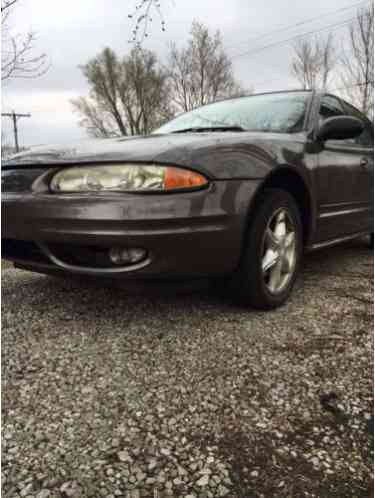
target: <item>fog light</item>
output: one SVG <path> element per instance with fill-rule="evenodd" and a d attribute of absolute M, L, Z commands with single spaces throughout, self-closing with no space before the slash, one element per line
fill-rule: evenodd
<path fill-rule="evenodd" d="M 133 264 L 137 263 L 141 261 L 145 258 L 147 254 L 146 250 L 138 248 L 129 248 L 115 247 L 110 249 L 109 254 L 112 263 L 117 265 L 128 264 Z"/>

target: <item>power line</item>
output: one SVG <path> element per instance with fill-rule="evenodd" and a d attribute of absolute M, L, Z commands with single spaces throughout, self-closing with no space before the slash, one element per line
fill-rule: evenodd
<path fill-rule="evenodd" d="M 345 26 L 356 19 L 356 17 L 353 17 L 342 22 L 327 26 L 323 27 L 323 28 L 294 36 L 285 40 L 281 40 L 280 42 L 273 43 L 269 45 L 248 51 L 244 53 L 233 56 L 232 58 L 240 57 L 244 55 L 256 53 L 275 46 L 285 44 L 291 41 L 296 40 L 310 36 L 314 34 L 320 33 L 327 30 L 332 29 L 332 32 L 336 31 L 341 28 Z M 255 87 L 260 86 L 264 84 L 282 80 L 285 79 L 285 75 L 270 79 L 268 78 L 260 82 L 255 82 L 254 85 Z M 358 83 L 346 88 L 351 88 L 357 86 L 362 86 L 368 83 Z M 367 0 L 366 2 L 361 2 L 352 6 L 357 5 L 372 3 Z M 341 90 L 345 89 L 344 87 L 342 88 L 337 88 L 334 90 Z M 370 82 L 372 84 L 374 83 Z"/>
<path fill-rule="evenodd" d="M 227 50 L 231 50 L 236 47 L 240 44 L 257 41 L 268 37 L 271 35 L 279 33 L 308 24 L 315 21 L 346 11 L 350 10 L 354 8 L 358 8 L 360 5 L 364 5 L 369 4 L 371 0 L 362 1 L 339 9 L 336 9 L 328 13 L 315 17 L 306 19 L 297 23 L 282 27 L 262 34 L 262 35 L 249 39 L 238 44 L 226 47 Z"/>
<path fill-rule="evenodd" d="M 26 114 L 16 113 L 13 111 L 10 113 L 2 113 L 1 116 L 4 117 L 8 117 L 12 119 L 13 123 L 14 139 L 16 152 L 19 152 L 18 131 L 17 125 L 17 121 L 19 118 L 26 117 L 31 117 L 31 114 Z"/>
<path fill-rule="evenodd" d="M 245 55 L 251 55 L 265 50 L 271 48 L 288 43 L 295 40 L 302 39 L 309 36 L 320 33 L 327 30 L 332 29 L 333 31 L 342 27 L 348 24 L 357 18 L 353 17 L 343 22 L 338 23 L 327 26 L 321 29 L 312 31 L 298 35 L 273 43 L 255 49 L 251 49 L 245 52 L 235 55 L 231 57 L 232 60 L 241 57 Z"/>
<path fill-rule="evenodd" d="M 332 25 L 326 26 L 320 29 L 301 34 L 276 43 L 271 44 L 260 48 L 251 50 L 233 57 L 232 58 L 240 57 L 244 55 L 248 55 L 256 53 L 265 50 L 269 48 L 288 43 L 288 42 L 300 39 L 331 29 L 333 32 L 347 25 L 351 22 L 357 18 L 355 17 L 348 19 L 344 22 L 337 23 Z M 254 83 L 254 87 L 260 86 L 264 84 L 282 80 L 285 78 L 280 76 L 275 78 L 264 80 L 260 82 Z M 362 86 L 357 84 L 353 86 Z M 339 88 L 336 90 L 340 90 L 343 88 Z"/>

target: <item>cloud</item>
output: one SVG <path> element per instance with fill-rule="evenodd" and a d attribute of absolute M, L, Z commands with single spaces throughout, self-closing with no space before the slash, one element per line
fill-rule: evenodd
<path fill-rule="evenodd" d="M 77 125 L 78 117 L 73 114 L 69 99 L 89 93 L 86 82 L 78 66 L 94 56 L 106 46 L 112 47 L 119 53 L 125 54 L 132 48 L 127 42 L 130 37 L 131 22 L 127 17 L 136 2 L 119 0 L 67 0 L 63 2 L 47 0 L 21 0 L 12 19 L 14 32 L 24 32 L 31 28 L 38 34 L 35 50 L 47 53 L 52 65 L 48 73 L 41 78 L 28 80 L 13 80 L 4 85 L 2 98 L 4 110 L 14 109 L 19 112 L 31 112 L 32 118 L 20 120 L 20 139 L 24 144 L 61 142 L 84 137 L 86 133 Z M 163 34 L 156 14 L 150 38 L 145 43 L 145 47 L 156 51 L 162 61 L 166 58 L 168 41 L 173 40 L 179 45 L 185 43 L 189 35 L 192 21 L 196 19 L 204 23 L 212 30 L 220 29 L 225 43 L 231 56 L 298 33 L 334 22 L 335 16 L 309 26 L 258 39 L 262 35 L 281 26 L 289 25 L 311 17 L 343 7 L 342 0 L 318 0 L 314 2 L 291 0 L 287 3 L 279 0 L 230 0 L 161 0 L 167 31 Z M 236 75 L 245 87 L 254 87 L 258 91 L 292 88 L 296 86 L 289 73 L 291 50 L 290 45 L 284 45 L 254 54 L 233 59 Z M 3 122 L 9 136 L 10 122 Z"/>
<path fill-rule="evenodd" d="M 18 122 L 20 145 L 25 146 L 40 144 L 65 142 L 77 139 L 82 139 L 86 137 L 84 130 L 78 126 L 78 117 L 72 113 L 71 99 L 75 97 L 76 93 L 72 90 L 70 91 L 41 90 L 31 92 L 25 91 L 19 91 L 10 93 L 3 108 L 3 112 L 13 111 L 32 114 L 30 118 L 21 118 Z M 6 138 L 7 143 L 12 143 L 13 137 L 12 121 L 8 118 L 2 118 L 2 123 Z"/>

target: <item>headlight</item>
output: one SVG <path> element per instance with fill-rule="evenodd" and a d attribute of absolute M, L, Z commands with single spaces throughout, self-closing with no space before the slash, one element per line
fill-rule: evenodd
<path fill-rule="evenodd" d="M 125 165 L 108 165 L 92 166 L 72 167 L 61 170 L 53 177 L 50 186 L 51 190 L 55 192 L 79 192 L 114 191 L 168 191 L 178 189 L 184 189 L 199 188 L 208 184 L 207 179 L 198 173 L 180 168 L 166 166 L 127 164 Z"/>

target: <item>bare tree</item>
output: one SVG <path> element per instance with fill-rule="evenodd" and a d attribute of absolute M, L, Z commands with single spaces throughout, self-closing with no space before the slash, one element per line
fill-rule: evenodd
<path fill-rule="evenodd" d="M 231 61 L 224 51 L 219 30 L 212 36 L 205 26 L 195 21 L 192 26 L 191 37 L 186 48 L 178 49 L 175 44 L 171 44 L 169 58 L 168 69 L 171 88 L 171 96 L 177 110 L 188 111 L 198 106 L 203 105 L 221 98 L 237 95 L 244 92 L 235 80 Z"/>
<path fill-rule="evenodd" d="M 343 86 L 343 90 L 347 98 L 363 112 L 373 117 L 374 93 L 374 11 L 373 6 L 360 10 L 354 22 L 349 26 L 348 37 L 349 42 L 345 48 L 341 57 L 341 75 Z"/>
<path fill-rule="evenodd" d="M 35 33 L 31 31 L 23 35 L 13 35 L 9 23 L 13 9 L 18 0 L 2 0 L 1 7 L 2 48 L 1 69 L 1 80 L 6 80 L 12 78 L 34 78 L 40 76 L 46 72 L 49 67 L 47 57 L 44 53 L 36 55 L 34 49 L 34 44 L 36 37 Z"/>
<path fill-rule="evenodd" d="M 142 134 L 149 133 L 171 116 L 168 105 L 168 91 L 165 72 L 161 69 L 153 52 L 139 48 L 134 48 L 130 55 L 121 59 L 110 49 L 106 48 L 103 52 L 81 68 L 90 86 L 90 97 L 81 97 L 72 101 L 74 109 L 81 117 L 80 123 L 88 132 L 90 136 L 103 137 Z"/>
<path fill-rule="evenodd" d="M 303 39 L 298 40 L 294 46 L 294 57 L 292 61 L 291 70 L 292 75 L 299 81 L 303 89 L 314 89 L 327 90 L 336 62 L 335 52 L 332 35 L 330 34 L 325 41 L 317 39 L 313 40 Z"/>

